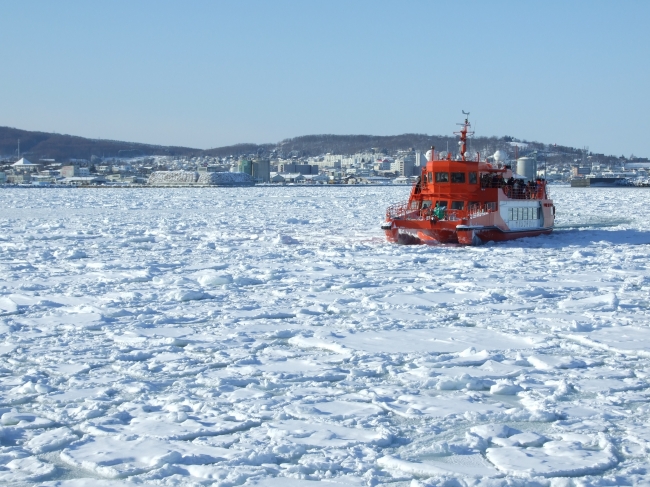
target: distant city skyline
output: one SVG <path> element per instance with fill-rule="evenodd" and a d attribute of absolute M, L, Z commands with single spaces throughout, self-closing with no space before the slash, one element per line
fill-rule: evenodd
<path fill-rule="evenodd" d="M 469 111 L 477 136 L 510 136 L 552 144 L 585 147 L 596 153 L 650 157 L 649 81 L 650 37 L 647 26 L 650 3 L 641 1 L 509 2 L 432 2 L 344 1 L 316 2 L 285 1 L 195 2 L 148 1 L 130 2 L 43 2 L 29 1 L 4 1 L 0 46 L 3 71 L 0 81 L 0 126 L 97 138 L 206 149 L 240 143 L 274 143 L 287 138 L 313 134 L 352 134 L 391 135 L 407 133 L 450 135 L 462 120 L 461 110 Z"/>

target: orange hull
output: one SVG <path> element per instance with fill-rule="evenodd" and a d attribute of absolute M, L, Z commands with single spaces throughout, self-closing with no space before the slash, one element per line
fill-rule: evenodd
<path fill-rule="evenodd" d="M 478 245 L 492 241 L 499 242 L 543 235 L 547 235 L 552 232 L 553 228 L 519 231 L 506 231 L 496 228 L 482 228 L 478 229 L 459 229 L 455 231 L 449 230 L 441 230 L 437 231 L 423 230 L 414 233 L 410 230 L 401 230 L 397 229 L 390 231 L 385 231 L 387 240 L 389 242 L 407 245 L 422 244 L 447 244 Z"/>

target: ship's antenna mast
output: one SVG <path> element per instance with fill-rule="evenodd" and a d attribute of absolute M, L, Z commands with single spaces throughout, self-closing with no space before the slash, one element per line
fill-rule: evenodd
<path fill-rule="evenodd" d="M 474 132 L 469 132 L 468 129 L 471 125 L 468 119 L 470 113 L 462 111 L 465 116 L 465 121 L 461 124 L 457 124 L 463 127 L 460 132 L 454 132 L 455 134 L 460 135 L 461 155 L 462 160 L 466 162 L 466 158 L 465 154 L 467 150 L 467 146 L 466 144 L 468 135 L 470 136 L 474 134 Z"/>

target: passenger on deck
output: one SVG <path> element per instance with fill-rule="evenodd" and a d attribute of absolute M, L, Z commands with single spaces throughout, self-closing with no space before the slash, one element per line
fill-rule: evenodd
<path fill-rule="evenodd" d="M 522 191 L 522 186 L 521 181 L 522 180 L 518 179 L 513 181 L 513 198 L 518 199 L 522 198 L 521 197 Z"/>
<path fill-rule="evenodd" d="M 504 184 L 503 188 L 504 192 L 509 198 L 513 198 L 513 186 L 514 180 L 511 176 L 509 179 L 504 179 Z"/>
<path fill-rule="evenodd" d="M 444 219 L 446 211 L 446 208 L 439 205 L 437 202 L 433 212 L 433 213 L 436 219 L 436 220 L 440 220 Z"/>
<path fill-rule="evenodd" d="M 538 178 L 536 182 L 537 182 L 537 199 L 544 199 L 545 193 L 545 183 L 542 179 Z"/>

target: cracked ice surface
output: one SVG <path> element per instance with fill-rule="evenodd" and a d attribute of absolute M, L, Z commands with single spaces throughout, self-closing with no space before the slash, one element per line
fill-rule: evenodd
<path fill-rule="evenodd" d="M 553 189 L 560 228 L 550 236 L 479 247 L 390 245 L 378 228 L 388 203 L 405 199 L 404 187 L 262 188 L 238 189 L 5 189 L 0 192 L 0 478 L 2 485 L 224 485 L 303 486 L 318 481 L 342 485 L 580 485 L 649 484 L 650 420 L 650 232 L 645 231 L 650 214 L 644 189 Z"/>

